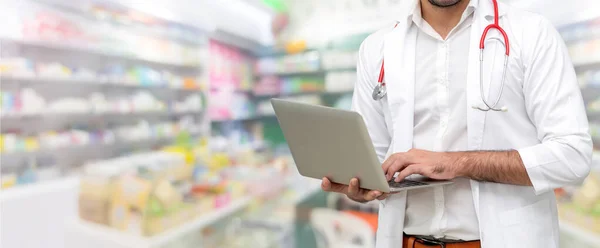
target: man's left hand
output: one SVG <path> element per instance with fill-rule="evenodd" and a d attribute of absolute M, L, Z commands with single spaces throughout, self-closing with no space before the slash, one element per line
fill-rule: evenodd
<path fill-rule="evenodd" d="M 399 174 L 394 181 L 399 182 L 408 176 L 413 174 L 417 174 L 434 179 L 441 180 L 449 180 L 461 176 L 460 168 L 458 168 L 457 158 L 456 154 L 444 152 L 434 152 L 417 149 L 412 149 L 407 152 L 396 153 L 392 155 L 383 163 L 382 168 L 388 181 L 392 179 L 395 173 L 399 171 Z"/>

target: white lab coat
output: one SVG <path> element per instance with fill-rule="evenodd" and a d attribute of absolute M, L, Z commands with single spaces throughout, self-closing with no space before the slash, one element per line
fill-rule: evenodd
<path fill-rule="evenodd" d="M 507 31 L 510 41 L 510 57 L 508 63 L 507 79 L 502 99 L 498 105 L 508 107 L 508 112 L 484 112 L 473 109 L 473 105 L 481 106 L 479 76 L 479 41 L 484 27 L 493 22 L 493 7 L 490 0 L 471 0 L 479 1 L 474 17 L 471 33 L 467 83 L 467 100 L 468 142 L 469 150 L 499 150 L 518 149 L 534 187 L 528 187 L 486 182 L 471 181 L 472 194 L 479 223 L 480 233 L 483 248 L 525 247 L 530 248 L 549 248 L 558 247 L 559 232 L 556 204 L 553 189 L 568 185 L 579 184 L 589 173 L 591 160 L 592 144 L 582 98 L 573 67 L 561 38 L 549 22 L 540 16 L 499 3 L 500 25 Z M 390 27 L 373 34 L 364 41 L 359 52 L 358 75 L 352 107 L 363 116 L 379 158 L 382 162 L 389 154 L 406 151 L 412 148 L 414 107 L 415 57 L 416 36 L 407 33 L 415 0 L 411 0 L 396 28 Z M 377 237 L 377 248 L 401 248 L 406 201 L 406 193 L 391 195 L 388 199 L 381 201 Z M 500 76 L 504 59 L 502 46 L 486 43 L 484 83 L 484 90 L 494 96 L 498 93 Z M 387 97 L 380 101 L 374 101 L 371 95 L 373 87 L 377 84 L 380 67 L 385 56 L 385 79 L 387 86 Z M 490 31 L 488 37 L 500 37 L 498 33 Z M 490 89 L 491 74 L 495 80 Z"/>

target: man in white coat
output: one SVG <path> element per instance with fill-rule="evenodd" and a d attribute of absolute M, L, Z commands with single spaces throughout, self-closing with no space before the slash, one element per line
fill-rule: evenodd
<path fill-rule="evenodd" d="M 357 68 L 358 78 L 354 92 L 353 109 L 363 116 L 384 171 L 389 180 L 397 173 L 397 181 L 415 173 L 437 179 L 452 179 L 455 183 L 448 186 L 415 190 L 391 195 L 360 189 L 360 180 L 354 179 L 347 185 L 331 183 L 326 177 L 321 184 L 324 191 L 344 193 L 357 202 L 380 200 L 377 248 L 423 247 L 427 244 L 446 243 L 446 248 L 473 247 L 496 248 L 547 248 L 558 247 L 559 231 L 554 189 L 569 185 L 577 185 L 589 174 L 592 149 L 585 110 L 573 67 L 562 39 L 550 23 L 539 15 L 522 11 L 500 3 L 498 7 L 499 25 L 505 29 L 510 43 L 510 55 L 507 62 L 505 85 L 501 87 L 505 47 L 491 38 L 503 38 L 497 31 L 489 31 L 483 56 L 483 73 L 480 73 L 480 39 L 485 27 L 494 22 L 494 7 L 491 0 L 406 0 L 397 24 L 368 36 L 361 46 Z M 377 84 L 384 57 L 387 96 L 379 100 L 373 100 L 372 93 Z M 480 88 L 489 103 L 501 95 L 498 105 L 505 111 L 480 111 L 483 104 Z"/>

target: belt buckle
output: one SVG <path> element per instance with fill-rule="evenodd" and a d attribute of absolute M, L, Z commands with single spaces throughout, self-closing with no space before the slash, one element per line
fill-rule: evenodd
<path fill-rule="evenodd" d="M 438 246 L 442 248 L 446 248 L 446 243 L 442 241 L 436 239 L 432 237 L 422 236 L 415 236 L 415 241 L 428 246 Z"/>

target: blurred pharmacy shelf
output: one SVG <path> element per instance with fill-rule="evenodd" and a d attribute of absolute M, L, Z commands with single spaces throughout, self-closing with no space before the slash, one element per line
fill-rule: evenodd
<path fill-rule="evenodd" d="M 165 244 L 171 241 L 191 232 L 199 230 L 210 225 L 247 207 L 253 199 L 252 197 L 246 197 L 236 200 L 235 200 L 226 206 L 209 213 L 205 216 L 198 218 L 187 224 L 181 226 L 149 239 L 149 244 L 151 247 L 158 246 Z"/>
<path fill-rule="evenodd" d="M 38 86 L 42 85 L 45 86 L 60 86 L 71 87 L 75 86 L 86 87 L 93 89 L 97 87 L 101 87 L 141 89 L 158 89 L 165 90 L 197 92 L 201 91 L 201 86 L 197 86 L 200 88 L 182 88 L 165 85 L 161 85 L 158 83 L 153 83 L 145 85 L 135 81 L 129 80 L 118 80 L 105 78 L 87 77 L 54 77 L 32 76 L 22 76 L 0 75 L 0 81 L 3 85 L 12 84 Z"/>
<path fill-rule="evenodd" d="M 597 58 L 591 57 L 589 58 L 581 58 L 583 59 L 574 58 L 573 63 L 574 67 L 578 70 L 595 69 L 600 68 L 600 57 L 595 57 Z"/>
<path fill-rule="evenodd" d="M 67 224 L 66 243 L 66 248 L 85 247 L 93 248 L 98 247 L 133 248 L 146 248 L 163 247 L 176 242 L 183 237 L 193 233 L 200 234 L 200 230 L 210 226 L 249 207 L 254 200 L 261 197 L 249 196 L 235 200 L 223 207 L 214 210 L 187 223 L 152 237 L 143 237 L 125 233 L 111 228 L 77 219 L 71 221 Z M 287 184 L 287 187 L 295 192 L 291 197 L 284 200 L 280 204 L 295 206 L 314 194 L 320 191 L 320 184 L 318 180 L 308 180 L 304 177 Z M 293 234 L 293 225 L 281 225 L 284 231 L 279 239 L 273 240 L 274 243 L 280 243 L 288 236 Z"/>
<path fill-rule="evenodd" d="M 255 100 L 267 101 L 271 98 L 289 98 L 301 96 L 309 96 L 313 95 L 324 98 L 329 97 L 335 97 L 347 95 L 352 94 L 354 90 L 344 90 L 342 91 L 309 91 L 277 93 L 275 94 L 257 94 L 253 95 Z M 260 121 L 276 117 L 274 113 L 268 113 L 264 114 L 256 114 L 244 117 L 239 118 L 219 119 L 212 119 L 211 122 L 215 123 L 234 122 Z"/>
<path fill-rule="evenodd" d="M 309 91 L 289 92 L 285 92 L 274 94 L 258 94 L 253 96 L 256 98 L 270 98 L 285 97 L 289 97 L 303 95 L 309 95 L 313 94 L 326 96 L 333 95 L 340 95 L 349 94 L 353 93 L 353 90 L 346 90 L 342 91 Z"/>
<path fill-rule="evenodd" d="M 91 223 L 78 220 L 73 221 L 68 224 L 66 238 L 67 248 L 84 247 L 92 248 L 96 247 L 133 248 L 147 248 L 162 247 L 186 235 L 200 230 L 248 207 L 253 199 L 252 197 L 245 197 L 233 201 L 226 206 L 215 210 L 178 227 L 153 237 L 144 237 L 127 234 L 114 229 Z"/>
<path fill-rule="evenodd" d="M 196 111 L 145 111 L 123 112 L 113 112 L 91 113 L 86 112 L 80 113 L 32 113 L 23 114 L 17 113 L 11 113 L 0 116 L 2 120 L 15 119 L 42 118 L 57 118 L 64 119 L 62 118 L 87 119 L 92 118 L 103 117 L 110 118 L 108 117 L 127 118 L 135 118 L 153 116 L 177 116 L 188 115 L 192 114 L 201 115 L 204 111 L 198 110 Z"/>
<path fill-rule="evenodd" d="M 594 233 L 588 230 L 579 227 L 566 221 L 561 220 L 559 224 L 560 224 L 560 228 L 561 232 L 565 233 L 570 237 L 577 239 L 577 241 L 583 244 L 589 245 L 589 247 L 600 247 L 600 234 Z"/>
<path fill-rule="evenodd" d="M 294 77 L 298 76 L 315 75 L 321 75 L 326 73 L 326 71 L 322 70 L 315 70 L 313 71 L 296 71 L 282 72 L 264 73 L 257 75 L 256 74 L 256 78 L 266 77 L 270 76 L 285 77 Z"/>
<path fill-rule="evenodd" d="M 320 192 L 321 190 L 321 184 L 320 180 L 306 178 L 306 182 L 302 190 L 298 189 L 296 189 L 296 193 L 291 201 L 294 204 L 298 204 L 304 201 L 314 194 Z"/>
<path fill-rule="evenodd" d="M 73 153 L 77 151 L 98 149 L 110 147 L 145 145 L 153 146 L 158 143 L 171 140 L 177 136 L 168 136 L 166 137 L 157 137 L 147 138 L 129 141 L 124 141 L 105 143 L 90 144 L 76 145 L 64 147 L 60 147 L 51 149 L 46 149 L 31 151 L 23 151 L 4 153 L 0 153 L 2 159 L 10 160 L 10 159 L 26 157 L 35 156 L 39 154 L 54 153 L 67 153 L 65 154 Z"/>
<path fill-rule="evenodd" d="M 16 39 L 8 37 L 0 37 L 0 41 L 11 42 L 21 45 L 61 51 L 83 53 L 94 56 L 99 56 L 107 58 L 117 58 L 129 60 L 135 62 L 160 66 L 178 67 L 192 69 L 199 69 L 202 65 L 199 63 L 195 64 L 171 61 L 143 58 L 129 54 L 124 54 L 96 49 L 89 47 L 83 47 L 68 45 L 64 43 L 45 41 L 28 40 Z"/>
<path fill-rule="evenodd" d="M 323 76 L 327 73 L 332 72 L 340 72 L 355 71 L 357 67 L 342 67 L 344 68 L 339 68 L 321 69 L 317 70 L 297 71 L 288 71 L 274 72 L 268 73 L 270 72 L 261 73 L 255 76 L 257 78 L 267 77 L 271 76 L 284 77 L 309 76 L 314 75 L 319 76 Z"/>
<path fill-rule="evenodd" d="M 79 184 L 79 180 L 75 177 L 69 177 L 45 182 L 40 182 L 32 184 L 16 187 L 4 189 L 0 189 L 0 206 L 10 201 L 22 198 L 35 197 L 35 195 L 51 193 L 52 192 L 62 191 L 67 189 L 76 188 Z"/>
<path fill-rule="evenodd" d="M 251 121 L 262 120 L 270 118 L 274 118 L 277 116 L 273 115 L 255 115 L 251 116 L 245 117 L 226 119 L 214 119 L 210 121 L 214 123 L 233 122 L 242 122 Z"/>

